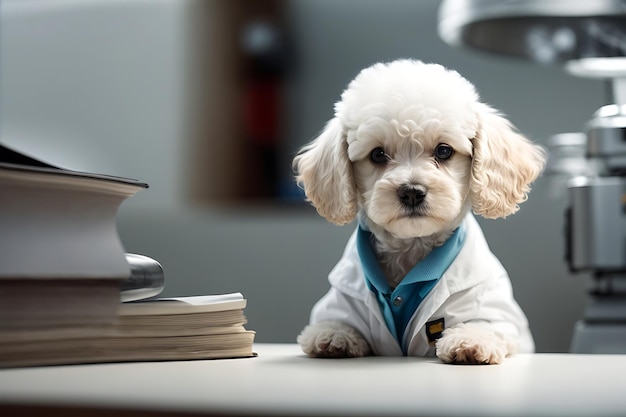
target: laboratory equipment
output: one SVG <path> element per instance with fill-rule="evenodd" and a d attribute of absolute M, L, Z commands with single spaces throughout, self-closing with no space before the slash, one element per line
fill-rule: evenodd
<path fill-rule="evenodd" d="M 566 184 L 569 206 L 565 214 L 565 231 L 566 260 L 572 272 L 588 271 L 594 277 L 584 317 L 575 327 L 570 351 L 578 353 L 626 353 L 626 0 L 602 0 L 586 1 L 552 0 L 444 0 L 439 8 L 439 36 L 450 45 L 467 47 L 498 54 L 526 59 L 542 64 L 561 65 L 568 74 L 581 77 L 603 79 L 610 85 L 611 104 L 601 107 L 585 125 L 585 133 L 556 134 L 550 141 L 551 159 L 546 172 L 568 177 Z"/>

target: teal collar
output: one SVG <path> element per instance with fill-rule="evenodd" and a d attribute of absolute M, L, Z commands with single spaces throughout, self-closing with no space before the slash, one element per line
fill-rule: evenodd
<path fill-rule="evenodd" d="M 372 245 L 373 236 L 359 224 L 357 234 L 357 249 L 363 268 L 366 283 L 368 287 L 377 297 L 382 314 L 391 333 L 406 352 L 403 340 L 405 329 L 417 308 L 454 260 L 462 247 L 465 237 L 465 229 L 463 225 L 455 230 L 448 240 L 442 245 L 433 249 L 426 257 L 411 269 L 396 288 L 392 289 L 389 285 L 376 258 Z"/>

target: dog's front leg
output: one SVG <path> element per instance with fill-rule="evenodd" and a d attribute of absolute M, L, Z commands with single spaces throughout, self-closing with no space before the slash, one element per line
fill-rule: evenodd
<path fill-rule="evenodd" d="M 357 357 L 368 356 L 371 352 L 370 347 L 366 341 L 359 332 L 352 327 L 337 321 L 327 321 L 306 326 L 297 338 L 297 341 L 300 345 L 304 353 L 312 357 L 326 357 L 330 358 Z"/>
<path fill-rule="evenodd" d="M 453 327 L 446 329 L 441 338 L 436 341 L 436 354 L 444 363 L 475 364 L 498 364 L 502 362 L 506 356 L 515 353 L 515 345 L 509 337 L 489 328 L 488 323 L 462 323 Z"/>

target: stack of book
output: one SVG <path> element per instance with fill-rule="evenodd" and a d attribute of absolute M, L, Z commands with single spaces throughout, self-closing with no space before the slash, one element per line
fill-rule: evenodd
<path fill-rule="evenodd" d="M 0 329 L 0 366 L 6 367 L 111 362 L 207 359 L 250 357 L 256 356 L 252 349 L 255 333 L 244 328 L 246 321 L 243 311 L 247 302 L 240 293 L 222 295 L 155 299 L 136 302 L 122 303 L 119 308 L 119 315 L 115 323 L 98 325 L 46 326 L 31 328 Z"/>
<path fill-rule="evenodd" d="M 128 361 L 229 358 L 254 356 L 252 349 L 254 332 L 245 329 L 244 309 L 247 302 L 240 293 L 171 299 L 145 299 L 158 295 L 164 287 L 164 273 L 158 262 L 144 256 L 125 253 L 117 232 L 116 212 L 123 201 L 148 186 L 136 180 L 67 170 L 33 159 L 0 144 L 0 283 L 0 367 Z"/>

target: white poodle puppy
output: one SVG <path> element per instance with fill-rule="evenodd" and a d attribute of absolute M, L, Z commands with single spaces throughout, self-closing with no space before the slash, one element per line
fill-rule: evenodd
<path fill-rule="evenodd" d="M 329 276 L 331 290 L 313 307 L 310 323 L 296 339 L 305 353 L 313 357 L 358 357 L 368 355 L 436 355 L 446 363 L 500 363 L 504 357 L 517 351 L 532 352 L 535 347 L 524 314 L 512 296 L 510 280 L 505 270 L 489 249 L 480 228 L 470 211 L 487 218 L 505 217 L 516 212 L 543 168 L 545 160 L 544 151 L 516 132 L 508 121 L 487 105 L 482 103 L 473 85 L 456 72 L 438 65 L 412 60 L 400 60 L 374 65 L 362 71 L 350 84 L 335 107 L 335 115 L 319 136 L 301 150 L 294 160 L 297 181 L 321 216 L 340 226 L 358 218 L 358 226 L 348 243 L 343 256 Z"/>

